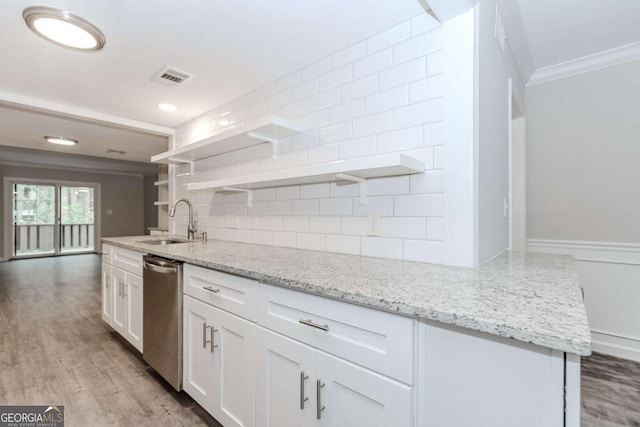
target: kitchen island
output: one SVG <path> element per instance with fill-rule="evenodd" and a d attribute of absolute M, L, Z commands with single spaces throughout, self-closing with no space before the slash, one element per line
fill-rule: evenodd
<path fill-rule="evenodd" d="M 393 314 L 387 321 L 397 318 L 411 323 L 407 351 L 413 354 L 402 363 L 410 366 L 404 370 L 382 363 L 369 368 L 399 381 L 408 390 L 410 413 L 405 425 L 559 425 L 579 425 L 579 361 L 579 357 L 590 354 L 590 332 L 572 257 L 541 254 L 507 252 L 476 269 L 452 267 L 303 250 L 217 241 L 181 243 L 163 246 L 145 244 L 149 236 L 102 239 L 108 245 L 182 261 L 194 267 L 214 270 L 254 281 L 259 306 L 261 300 L 267 308 L 283 305 L 270 300 L 271 296 L 285 291 L 317 298 L 309 307 L 338 300 L 336 312 L 359 309 Z M 282 332 L 277 323 L 287 315 L 284 310 L 276 316 L 264 316 L 265 333 Z M 311 346 L 335 355 L 343 350 L 323 347 L 323 343 L 306 342 Z M 347 360 L 366 367 L 367 363 L 356 356 L 343 356 Z M 256 408 L 255 424 L 268 425 Z M 255 328 L 263 328 L 259 312 Z M 290 330 L 288 337 L 305 341 Z M 185 294 L 188 278 L 185 272 Z M 256 364 L 261 355 L 256 352 Z"/>

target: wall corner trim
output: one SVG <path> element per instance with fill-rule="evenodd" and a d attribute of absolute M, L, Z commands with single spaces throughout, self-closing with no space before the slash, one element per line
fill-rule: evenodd
<path fill-rule="evenodd" d="M 571 60 L 553 65 L 537 69 L 531 76 L 526 85 L 528 87 L 596 70 L 640 59 L 640 42 L 630 44 L 626 45 Z"/>

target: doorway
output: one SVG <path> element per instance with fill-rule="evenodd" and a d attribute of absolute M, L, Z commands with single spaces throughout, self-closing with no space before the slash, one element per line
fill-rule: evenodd
<path fill-rule="evenodd" d="M 95 252 L 98 231 L 96 201 L 99 196 L 99 185 L 95 184 L 39 181 L 12 179 L 5 186 L 9 186 L 11 195 L 10 214 L 12 228 L 10 247 L 11 258 L 48 256 Z"/>

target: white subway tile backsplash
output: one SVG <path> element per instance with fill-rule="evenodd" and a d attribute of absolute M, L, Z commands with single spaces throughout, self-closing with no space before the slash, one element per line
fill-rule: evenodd
<path fill-rule="evenodd" d="M 318 214 L 328 216 L 341 216 L 352 215 L 352 199 L 348 197 L 343 198 L 337 198 L 319 199 L 319 209 Z"/>
<path fill-rule="evenodd" d="M 248 100 L 247 105 L 251 104 L 264 99 L 276 93 L 276 82 L 270 82 L 253 91 L 248 94 Z"/>
<path fill-rule="evenodd" d="M 319 86 L 320 92 L 349 82 L 352 80 L 352 65 L 348 64 L 327 73 L 319 77 Z"/>
<path fill-rule="evenodd" d="M 359 185 L 360 184 L 346 181 L 336 181 L 331 183 L 331 197 L 353 197 L 359 195 Z"/>
<path fill-rule="evenodd" d="M 391 48 L 372 54 L 357 61 L 352 64 L 352 76 L 354 80 L 380 71 L 388 68 L 393 65 L 393 52 Z"/>
<path fill-rule="evenodd" d="M 285 76 L 277 80 L 276 81 L 276 92 L 288 89 L 301 83 L 301 72 L 302 71 L 298 70 Z"/>
<path fill-rule="evenodd" d="M 259 116 L 265 113 L 271 109 L 270 103 L 268 98 L 266 98 L 251 104 L 247 108 L 247 115 L 250 117 L 254 117 Z"/>
<path fill-rule="evenodd" d="M 310 105 L 309 98 L 304 98 L 300 100 L 288 105 L 284 106 L 284 116 L 290 119 L 299 117 L 310 113 Z"/>
<path fill-rule="evenodd" d="M 325 234 L 301 233 L 297 233 L 297 247 L 300 249 L 304 249 L 321 251 L 325 250 Z"/>
<path fill-rule="evenodd" d="M 244 243 L 251 243 L 251 238 L 252 230 L 248 229 L 237 229 L 233 231 L 233 240 L 237 242 Z"/>
<path fill-rule="evenodd" d="M 280 155 L 279 157 L 275 158 L 271 157 L 267 157 L 259 160 L 260 164 L 260 171 L 267 171 L 281 169 L 282 167 L 282 159 Z"/>
<path fill-rule="evenodd" d="M 352 138 L 352 123 L 353 122 L 349 121 L 344 122 L 322 128 L 318 130 L 318 140 L 319 144 L 326 144 L 331 143 L 342 140 Z"/>
<path fill-rule="evenodd" d="M 435 99 L 417 104 L 413 104 L 406 107 L 400 108 L 393 111 L 393 124 L 395 129 L 399 129 L 424 124 L 442 121 L 442 98 L 437 98 Z"/>
<path fill-rule="evenodd" d="M 271 245 L 272 243 L 272 232 L 269 231 L 251 230 L 251 244 Z"/>
<path fill-rule="evenodd" d="M 279 216 L 259 216 L 258 219 L 258 229 L 262 230 L 277 231 L 281 231 L 283 228 L 283 217 Z"/>
<path fill-rule="evenodd" d="M 291 139 L 292 143 L 292 150 L 300 150 L 304 148 L 312 147 L 318 144 L 318 133 L 316 129 L 293 135 Z"/>
<path fill-rule="evenodd" d="M 377 92 L 379 87 L 379 78 L 378 74 L 373 74 L 368 76 L 367 76 L 346 84 L 341 87 L 342 100 L 347 101 L 358 98 Z"/>
<path fill-rule="evenodd" d="M 425 78 L 427 66 L 425 57 L 420 57 L 418 59 L 404 63 L 383 71 L 380 74 L 380 88 L 384 90 L 390 88 L 419 80 Z"/>
<path fill-rule="evenodd" d="M 322 110 L 314 112 L 299 118 L 301 124 L 308 129 L 315 129 L 330 124 L 330 110 L 331 109 L 327 108 Z"/>
<path fill-rule="evenodd" d="M 424 126 L 424 147 L 434 146 L 438 146 L 443 145 L 443 133 L 442 122 L 438 122 L 430 124 Z"/>
<path fill-rule="evenodd" d="M 414 17 L 411 21 L 411 35 L 415 36 L 441 26 L 441 25 L 434 17 L 427 13 L 425 13 Z"/>
<path fill-rule="evenodd" d="M 360 238 L 356 236 L 332 235 L 326 235 L 326 250 L 332 252 L 349 254 L 356 255 L 360 255 Z"/>
<path fill-rule="evenodd" d="M 275 188 L 271 187 L 273 188 L 266 188 L 258 189 L 254 190 L 253 197 L 254 201 L 262 201 L 275 200 L 276 198 Z"/>
<path fill-rule="evenodd" d="M 332 144 L 328 144 L 322 145 L 308 149 L 307 156 L 308 154 L 308 163 L 311 164 L 329 162 L 334 161 L 339 159 L 339 143 L 334 143 Z"/>
<path fill-rule="evenodd" d="M 357 99 L 352 101 L 343 103 L 335 106 L 331 108 L 331 119 L 332 123 L 336 123 L 345 121 L 353 118 L 360 117 L 364 115 L 364 99 Z"/>
<path fill-rule="evenodd" d="M 397 259 L 403 259 L 403 239 L 396 239 L 376 237 L 361 237 L 361 255 L 366 256 L 386 258 Z"/>
<path fill-rule="evenodd" d="M 296 248 L 297 242 L 296 233 L 290 232 L 272 232 L 272 242 L 274 246 Z"/>
<path fill-rule="evenodd" d="M 311 216 L 318 215 L 319 209 L 319 201 L 316 199 L 305 199 L 301 200 L 295 200 L 291 201 L 291 215 L 304 216 Z M 301 191 L 303 187 L 302 186 Z"/>
<path fill-rule="evenodd" d="M 330 183 L 317 183 L 315 184 L 311 184 L 301 185 L 300 190 L 301 188 L 300 199 L 316 199 L 321 198 L 330 197 Z"/>
<path fill-rule="evenodd" d="M 366 43 L 367 42 L 363 41 L 340 51 L 335 53 L 336 54 L 331 55 L 331 65 L 332 69 L 337 68 L 352 62 L 366 55 Z"/>
<path fill-rule="evenodd" d="M 282 162 L 283 168 L 289 168 L 304 165 L 308 163 L 308 151 L 305 149 L 296 149 L 296 151 L 293 151 L 282 154 Z"/>
<path fill-rule="evenodd" d="M 420 80 L 409 85 L 409 103 L 415 103 L 441 97 L 443 89 L 441 76 L 440 75 Z"/>
<path fill-rule="evenodd" d="M 353 136 L 358 137 L 375 134 L 382 133 L 393 129 L 393 116 L 394 112 L 388 111 L 353 120 Z"/>
<path fill-rule="evenodd" d="M 442 55 L 442 51 L 437 51 L 427 56 L 427 75 L 432 76 L 442 74 L 443 70 Z"/>
<path fill-rule="evenodd" d="M 319 76 L 326 73 L 330 71 L 331 66 L 330 61 L 330 56 L 301 69 L 301 78 L 303 82 Z"/>
<path fill-rule="evenodd" d="M 404 62 L 442 49 L 442 32 L 440 28 L 435 29 L 412 38 L 393 47 L 393 58 L 394 64 L 399 64 Z"/>
<path fill-rule="evenodd" d="M 291 186 L 276 187 L 276 200 L 291 200 L 300 198 L 300 186 L 296 185 Z"/>
<path fill-rule="evenodd" d="M 353 158 L 376 154 L 376 136 L 374 135 L 364 137 L 347 140 L 340 143 L 340 158 L 344 159 Z"/>
<path fill-rule="evenodd" d="M 343 216 L 341 219 L 341 234 L 348 235 L 363 236 L 367 234 L 367 217 L 347 216 Z"/>
<path fill-rule="evenodd" d="M 427 170 L 423 173 L 410 175 L 410 183 L 411 193 L 417 193 L 421 194 L 432 193 L 442 193 L 443 189 L 442 173 L 441 169 Z"/>
<path fill-rule="evenodd" d="M 395 109 L 408 104 L 408 86 L 401 86 L 396 88 L 380 92 L 366 97 L 366 110 L 367 114 L 372 114 L 384 111 Z"/>
<path fill-rule="evenodd" d="M 409 38 L 411 35 L 411 28 L 410 21 L 406 21 L 372 37 L 367 40 L 367 52 L 372 53 L 398 43 Z"/>
<path fill-rule="evenodd" d="M 367 193 L 369 196 L 403 194 L 408 194 L 410 191 L 410 178 L 409 174 L 404 176 L 376 178 L 367 179 Z"/>
<path fill-rule="evenodd" d="M 340 88 L 335 88 L 328 90 L 324 91 L 312 96 L 310 99 L 310 109 L 312 112 L 329 107 L 333 105 L 339 104 L 341 101 L 341 97 Z"/>
<path fill-rule="evenodd" d="M 402 151 L 418 148 L 423 146 L 423 135 L 424 131 L 422 126 L 415 127 L 381 134 L 378 135 L 377 144 L 378 153 L 384 153 Z"/>
<path fill-rule="evenodd" d="M 442 240 L 443 236 L 443 218 L 439 217 L 426 217 L 426 240 Z"/>
<path fill-rule="evenodd" d="M 258 202 L 254 201 L 252 207 L 248 208 L 247 213 L 248 211 L 248 215 L 253 215 L 262 216 L 267 215 L 268 209 L 267 202 L 265 201 Z M 218 206 L 227 206 L 225 205 L 215 205 Z"/>
<path fill-rule="evenodd" d="M 285 105 L 291 103 L 291 89 L 287 89 L 278 93 L 277 93 L 269 98 L 269 108 L 274 109 Z"/>
<path fill-rule="evenodd" d="M 437 241 L 415 240 L 404 240 L 404 259 L 408 261 L 425 262 L 425 263 L 442 264 L 442 242 Z"/>
<path fill-rule="evenodd" d="M 310 217 L 306 216 L 284 216 L 283 219 L 283 230 L 293 232 L 309 232 L 309 222 Z"/>
<path fill-rule="evenodd" d="M 361 206 L 359 197 L 353 198 L 353 216 L 366 216 L 371 215 L 390 216 L 394 215 L 394 196 L 371 196 L 367 198 L 367 204 Z"/>
<path fill-rule="evenodd" d="M 319 92 L 319 78 L 314 78 L 292 87 L 292 101 L 296 101 L 302 99 L 307 98 Z"/>
<path fill-rule="evenodd" d="M 309 217 L 309 231 L 313 233 L 332 234 L 339 234 L 341 229 L 341 218 L 334 216 L 319 216 L 315 217 Z"/>
<path fill-rule="evenodd" d="M 259 159 L 265 157 L 270 154 L 270 144 L 262 143 L 262 144 L 255 145 L 247 148 L 247 160 L 254 160 Z"/>
<path fill-rule="evenodd" d="M 407 239 L 425 239 L 426 222 L 424 217 L 380 217 L 380 228 L 382 237 L 389 237 Z"/>
<path fill-rule="evenodd" d="M 239 175 L 247 175 L 253 173 L 254 173 L 260 170 L 260 160 L 254 160 L 246 162 L 245 162 L 238 165 L 238 171 Z M 218 179 L 222 177 L 218 177 L 212 176 L 211 179 Z"/>
<path fill-rule="evenodd" d="M 415 195 L 402 195 L 394 196 L 394 212 L 395 216 L 442 216 L 442 194 L 417 194 Z"/>
<path fill-rule="evenodd" d="M 442 146 L 438 146 L 433 148 L 434 156 L 434 168 L 436 169 L 440 169 L 443 167 L 442 162 Z"/>

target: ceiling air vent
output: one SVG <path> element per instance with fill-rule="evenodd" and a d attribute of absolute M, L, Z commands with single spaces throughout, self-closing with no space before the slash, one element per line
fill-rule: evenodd
<path fill-rule="evenodd" d="M 169 66 L 165 66 L 164 68 L 154 75 L 151 79 L 154 82 L 166 85 L 176 86 L 181 85 L 191 80 L 195 76 L 188 73 Z"/>
<path fill-rule="evenodd" d="M 113 154 L 118 154 L 122 155 L 126 154 L 126 151 L 120 150 L 118 150 L 110 148 L 111 149 L 106 150 L 106 153 Z"/>

